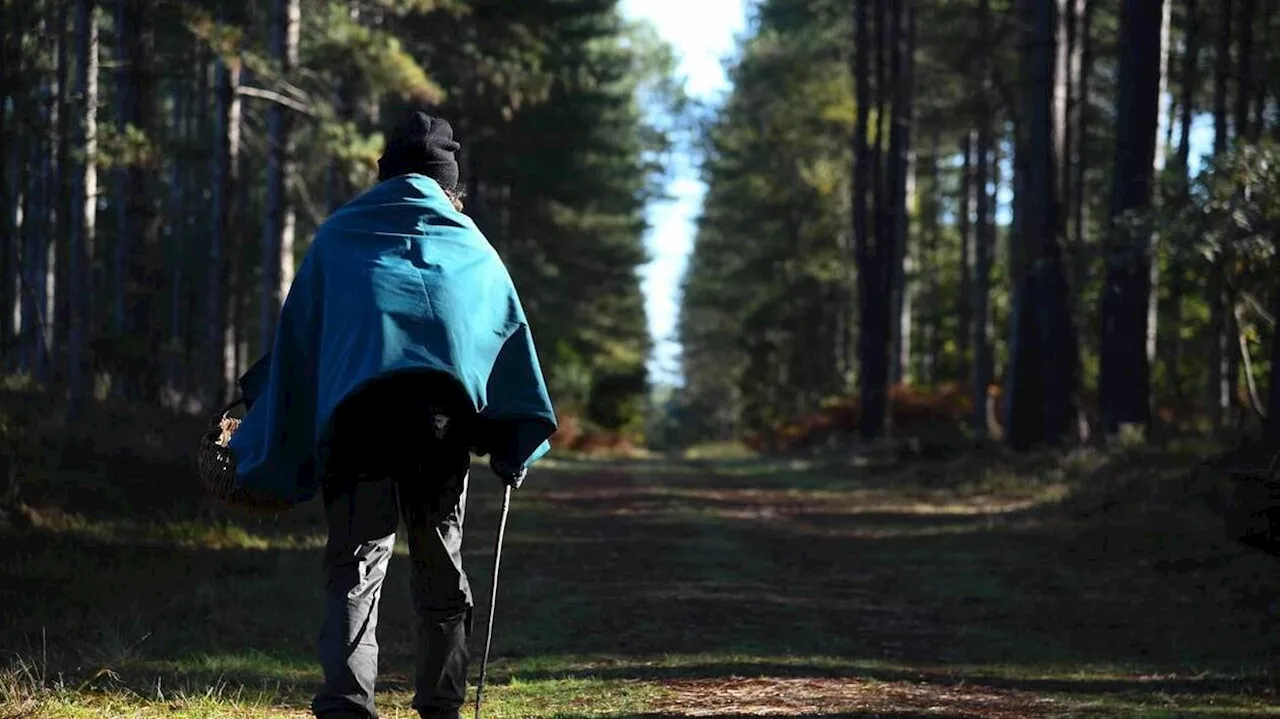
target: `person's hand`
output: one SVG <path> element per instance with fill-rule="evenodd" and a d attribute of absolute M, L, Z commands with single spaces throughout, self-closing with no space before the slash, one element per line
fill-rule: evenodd
<path fill-rule="evenodd" d="M 495 456 L 491 456 L 490 461 L 491 470 L 507 485 L 513 489 L 519 489 L 527 474 L 527 467 L 520 465 L 516 465 L 505 462 Z"/>

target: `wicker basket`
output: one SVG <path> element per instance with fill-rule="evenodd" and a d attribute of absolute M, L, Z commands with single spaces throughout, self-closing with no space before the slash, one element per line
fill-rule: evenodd
<path fill-rule="evenodd" d="M 247 490 L 239 484 L 234 455 L 228 445 L 241 420 L 231 416 L 232 410 L 244 403 L 243 399 L 237 399 L 222 409 L 213 419 L 210 427 L 201 437 L 197 461 L 199 477 L 205 493 L 230 507 L 270 513 L 282 511 L 290 507 L 291 503 L 281 498 Z"/>

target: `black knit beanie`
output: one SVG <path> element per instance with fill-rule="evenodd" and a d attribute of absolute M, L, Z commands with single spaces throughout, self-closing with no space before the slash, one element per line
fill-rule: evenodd
<path fill-rule="evenodd" d="M 434 179 L 446 191 L 455 191 L 460 171 L 454 155 L 461 146 L 452 138 L 452 128 L 448 122 L 417 111 L 412 114 L 408 121 L 396 129 L 388 140 L 383 156 L 378 160 L 380 181 L 411 173 L 419 173 Z"/>

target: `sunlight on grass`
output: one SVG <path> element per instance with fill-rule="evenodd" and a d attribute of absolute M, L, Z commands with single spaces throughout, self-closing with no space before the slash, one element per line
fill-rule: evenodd
<path fill-rule="evenodd" d="M 314 531 L 289 534 L 259 534 L 235 523 L 187 519 L 159 522 L 120 519 L 102 520 L 89 519 L 81 514 L 64 513 L 55 509 L 38 510 L 28 507 L 22 507 L 27 523 L 34 529 L 93 540 L 107 544 L 147 544 L 208 549 L 248 549 L 252 550 L 317 548 L 324 546 L 324 536 Z"/>
<path fill-rule="evenodd" d="M 694 445 L 684 450 L 683 458 L 688 460 L 703 461 L 736 459 L 740 460 L 757 457 L 759 453 L 739 442 L 726 441 L 722 442 L 707 442 Z"/>
<path fill-rule="evenodd" d="M 318 668 L 309 656 L 285 658 L 260 652 L 249 651 L 240 653 L 200 654 L 179 658 L 138 662 L 134 667 L 139 673 L 163 676 L 218 678 L 227 677 L 254 677 L 264 681 L 269 680 L 278 685 L 310 683 L 318 678 Z"/>
<path fill-rule="evenodd" d="M 851 706 L 909 706 L 903 702 L 987 695 L 986 701 L 1037 702 L 1027 706 L 1057 706 L 1048 716 L 1109 715 L 1147 718 L 1185 716 L 1280 716 L 1274 695 L 1249 695 L 1257 686 L 1242 679 L 1212 675 L 1141 675 L 1122 668 L 1062 666 L 1052 670 L 1015 665 L 955 665 L 944 667 L 923 667 L 891 661 L 824 656 L 701 653 L 644 657 L 561 655 L 497 663 L 486 697 L 486 716 L 510 718 L 631 716 L 673 701 L 673 690 L 686 678 L 724 676 L 769 679 L 768 704 L 813 701 L 819 685 L 834 711 L 841 699 Z M 240 684 L 224 679 L 155 682 L 144 689 L 124 687 L 111 672 L 74 687 L 60 679 L 44 680 L 37 665 L 26 661 L 0 674 L 0 716 L 34 716 L 62 719 L 138 717 L 282 719 L 307 716 L 308 691 L 278 684 Z M 380 712 L 390 719 L 411 719 L 409 691 L 379 692 Z M 184 665 L 188 669 L 239 671 L 256 668 L 252 657 L 209 657 Z"/>
<path fill-rule="evenodd" d="M 264 683 L 257 686 L 236 683 L 220 677 L 205 681 L 155 682 L 144 689 L 122 685 L 114 672 L 104 671 L 75 687 L 59 679 L 45 680 L 34 665 L 20 662 L 0 675 L 0 716 L 51 719 L 114 719 L 121 717 L 190 719 L 207 718 L 282 719 L 286 717 L 309 717 L 309 692 L 278 684 Z M 555 679 L 522 680 L 514 677 L 504 683 L 492 684 L 486 689 L 485 716 L 523 718 L 570 716 L 579 717 L 609 716 L 643 711 L 662 690 L 655 685 L 635 680 Z M 380 714 L 391 719 L 413 719 L 418 715 L 409 708 L 412 693 L 405 691 L 381 691 L 378 696 Z M 223 659 L 211 661 L 205 668 L 218 667 L 235 670 L 238 662 Z M 475 702 L 473 689 L 468 702 Z"/>
<path fill-rule="evenodd" d="M 572 716 L 577 717 L 609 716 L 644 711 L 661 691 L 656 685 L 634 680 L 554 679 L 528 681 L 514 677 L 508 684 L 486 688 L 485 696 L 486 716 L 511 718 Z"/>

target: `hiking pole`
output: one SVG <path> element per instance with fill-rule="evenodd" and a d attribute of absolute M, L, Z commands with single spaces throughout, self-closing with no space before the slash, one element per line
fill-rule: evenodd
<path fill-rule="evenodd" d="M 482 697 L 486 675 L 487 664 L 493 633 L 493 627 L 498 585 L 499 572 L 502 548 L 506 525 L 510 507 L 512 487 L 506 483 L 500 522 L 496 540 L 491 595 L 489 606 L 489 618 L 477 689 L 475 719 L 480 719 Z"/>

